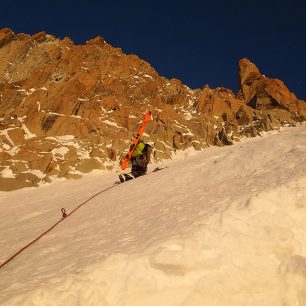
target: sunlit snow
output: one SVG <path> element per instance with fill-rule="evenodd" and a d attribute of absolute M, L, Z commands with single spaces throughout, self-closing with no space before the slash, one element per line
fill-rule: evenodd
<path fill-rule="evenodd" d="M 157 306 L 236 305 L 306 305 L 306 125 L 265 134 L 263 137 L 248 139 L 229 147 L 212 147 L 200 152 L 190 151 L 180 152 L 176 160 L 158 165 L 169 167 L 155 173 L 150 172 L 156 166 L 152 164 L 148 175 L 119 185 L 96 196 L 29 248 L 0 270 L 0 305 L 50 305 Z M 67 180 L 40 187 L 0 193 L 0 262 L 4 261 L 59 220 L 61 216 L 61 208 L 65 208 L 68 213 L 97 193 L 111 186 L 117 178 L 118 173 L 101 174 L 96 172 L 79 180 Z"/>

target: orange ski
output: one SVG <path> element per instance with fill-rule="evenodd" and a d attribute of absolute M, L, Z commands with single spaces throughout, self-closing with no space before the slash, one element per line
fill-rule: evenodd
<path fill-rule="evenodd" d="M 136 136 L 134 137 L 131 145 L 127 154 L 121 164 L 121 169 L 124 170 L 127 168 L 129 161 L 133 153 L 135 148 L 139 141 L 143 133 L 151 118 L 151 113 L 149 110 L 146 114 L 144 119 L 138 131 Z"/>

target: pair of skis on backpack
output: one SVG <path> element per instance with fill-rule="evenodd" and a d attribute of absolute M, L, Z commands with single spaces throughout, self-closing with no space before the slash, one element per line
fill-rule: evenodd
<path fill-rule="evenodd" d="M 132 143 L 127 154 L 126 155 L 121 164 L 121 169 L 124 170 L 126 169 L 134 151 L 141 138 L 142 135 L 151 118 L 151 113 L 149 110 L 145 115 L 145 116 L 139 128 L 135 137 L 133 138 Z M 122 183 L 126 181 L 134 179 L 135 178 L 137 178 L 131 174 L 133 173 L 128 173 L 130 174 L 120 174 L 119 177 L 120 182 L 115 182 L 118 183 Z M 161 168 L 157 167 L 151 172 L 155 172 L 164 168 Z"/>

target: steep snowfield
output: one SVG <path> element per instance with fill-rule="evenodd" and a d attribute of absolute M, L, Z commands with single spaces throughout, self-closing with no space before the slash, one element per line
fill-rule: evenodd
<path fill-rule="evenodd" d="M 132 306 L 259 305 L 306 305 L 306 125 L 293 128 L 286 128 L 258 138 L 248 139 L 229 147 L 212 147 L 201 152 L 185 154 L 178 161 L 167 162 L 168 168 L 117 186 L 96 196 L 28 249 L 0 270 L 0 305 L 72 305 Z M 61 217 L 60 209 L 64 207 L 68 213 L 91 196 L 112 185 L 117 174 L 91 174 L 80 180 L 57 182 L 48 186 L 0 194 L 0 263 L 58 221 Z"/>

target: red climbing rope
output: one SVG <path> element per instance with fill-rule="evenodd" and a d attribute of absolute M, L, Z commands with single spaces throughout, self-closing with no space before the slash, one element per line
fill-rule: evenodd
<path fill-rule="evenodd" d="M 66 212 L 64 208 L 61 209 L 62 215 L 62 219 L 61 219 L 58 221 L 48 229 L 36 238 L 26 245 L 13 255 L 4 262 L 0 264 L 0 269 L 2 268 L 20 254 L 26 249 L 36 242 L 42 237 L 48 233 L 65 219 L 70 216 L 77 210 L 82 206 L 84 205 L 97 196 L 106 191 L 118 185 L 116 184 L 115 184 L 99 192 L 92 196 L 88 199 L 79 205 L 73 210 L 68 214 Z"/>

